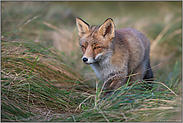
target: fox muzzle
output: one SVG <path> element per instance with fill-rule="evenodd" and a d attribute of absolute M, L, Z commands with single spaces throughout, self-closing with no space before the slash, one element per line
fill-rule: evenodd
<path fill-rule="evenodd" d="M 90 64 L 94 63 L 94 59 L 92 57 L 86 58 L 88 57 L 83 57 L 82 60 L 85 64 Z"/>

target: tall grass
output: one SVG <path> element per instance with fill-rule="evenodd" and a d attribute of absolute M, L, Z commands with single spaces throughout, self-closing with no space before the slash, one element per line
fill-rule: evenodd
<path fill-rule="evenodd" d="M 147 122 L 151 121 L 152 122 L 157 122 L 161 120 L 162 120 L 166 121 L 168 116 L 172 116 L 170 118 L 173 122 L 172 118 L 176 116 L 176 120 L 180 122 L 181 112 L 180 106 L 181 102 L 181 100 L 177 99 L 175 95 L 170 93 L 166 90 L 161 92 L 155 91 L 157 86 L 161 86 L 161 88 L 165 88 L 165 87 L 158 83 L 159 84 L 154 84 L 154 90 L 150 91 L 146 90 L 141 90 L 143 84 L 141 83 L 137 83 L 133 86 L 126 89 L 124 85 L 120 91 L 117 91 L 111 95 L 110 95 L 105 99 L 101 98 L 100 96 L 98 100 L 94 100 L 96 101 L 96 105 L 93 103 L 92 107 L 88 108 L 85 104 L 82 104 L 85 110 L 85 112 L 75 116 L 75 121 L 80 121 L 97 122 L 101 121 L 106 122 L 122 122 L 124 121 L 129 122 L 127 121 L 133 122 L 142 121 Z M 74 121 L 72 117 L 68 117 L 65 121 L 69 121 L 72 122 Z"/>
<path fill-rule="evenodd" d="M 1 73 L 2 105 L 2 121 L 18 121 L 21 119 L 20 121 L 36 121 L 36 119 L 45 121 L 49 120 L 48 116 L 60 113 L 69 112 L 73 112 L 75 108 L 79 104 L 83 97 L 79 95 L 80 91 L 75 88 L 79 88 L 79 85 L 84 86 L 84 89 L 88 87 L 82 83 L 83 79 L 84 78 L 72 69 L 67 66 L 62 60 L 62 54 L 58 51 L 53 48 L 45 48 L 40 44 L 29 40 L 29 41 L 22 39 L 19 41 L 15 41 L 7 40 L 3 38 L 1 44 Z"/>
<path fill-rule="evenodd" d="M 167 122 L 165 121 L 177 122 L 181 122 L 182 86 L 182 64 L 181 54 L 182 56 L 181 33 L 182 26 L 181 19 L 181 2 L 81 2 L 52 2 L 2 2 L 2 6 L 1 55 L 1 121 L 66 121 L 73 122 L 77 121 L 84 122 L 98 122 L 103 121 L 120 122 L 124 121 L 129 122 L 137 122 L 141 121 L 148 122 Z M 107 17 L 113 17 L 117 29 L 129 27 L 137 29 L 147 36 L 151 43 L 151 52 L 150 56 L 152 69 L 155 75 L 155 79 L 152 90 L 148 90 L 144 88 L 144 81 L 137 81 L 131 86 L 124 85 L 113 93 L 103 98 L 103 92 L 102 83 L 98 80 L 90 67 L 85 65 L 81 61 L 82 53 L 78 41 L 77 30 L 75 24 L 75 17 L 79 16 L 92 25 L 100 25 Z"/>

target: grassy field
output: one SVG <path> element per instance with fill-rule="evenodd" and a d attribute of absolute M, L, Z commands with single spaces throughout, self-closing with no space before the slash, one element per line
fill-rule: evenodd
<path fill-rule="evenodd" d="M 182 108 L 182 2 L 159 2 L 154 2 L 1 2 L 1 95 L 1 121 L 19 121 L 23 122 L 28 121 L 47 121 L 62 122 L 66 121 L 73 122 L 98 122 L 102 121 L 109 122 L 169 122 L 182 122 Z M 105 99 L 102 98 L 102 84 L 97 78 L 90 66 L 85 65 L 81 60 L 82 54 L 79 43 L 75 21 L 75 17 L 79 17 L 92 25 L 101 25 L 108 17 L 113 18 L 115 25 L 117 29 L 129 27 L 134 28 L 138 30 L 148 37 L 151 43 L 151 54 L 150 52 L 151 65 L 155 76 L 154 87 L 152 90 L 148 90 L 142 89 L 143 83 L 137 82 L 130 86 L 126 85 L 123 86 Z"/>

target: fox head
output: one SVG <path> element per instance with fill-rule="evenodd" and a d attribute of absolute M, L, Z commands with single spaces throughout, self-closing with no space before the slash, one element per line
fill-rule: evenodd
<path fill-rule="evenodd" d="M 110 18 L 107 19 L 102 25 L 98 26 L 91 26 L 80 18 L 76 18 L 76 23 L 78 31 L 79 38 L 80 40 L 80 44 L 83 54 L 82 61 L 87 64 L 92 64 L 100 60 L 106 56 L 110 51 L 111 53 L 111 43 L 113 39 L 115 36 L 115 27 L 112 19 Z"/>

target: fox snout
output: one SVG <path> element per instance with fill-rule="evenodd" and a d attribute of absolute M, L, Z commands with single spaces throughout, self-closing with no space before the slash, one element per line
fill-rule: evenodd
<path fill-rule="evenodd" d="M 95 57 L 90 57 L 92 56 L 88 57 L 84 54 L 83 58 L 82 56 L 82 61 L 86 64 L 92 64 L 100 60 L 102 56 L 102 53 L 97 54 Z"/>
<path fill-rule="evenodd" d="M 99 50 L 100 49 L 94 48 L 93 48 L 91 44 L 88 44 L 88 46 L 84 48 L 83 49 L 83 45 L 82 47 L 83 55 L 82 60 L 85 64 L 89 65 L 87 64 L 92 64 L 96 62 L 101 58 L 102 54 L 101 50 L 100 52 L 95 52 Z M 102 49 L 101 47 L 100 50 Z"/>
<path fill-rule="evenodd" d="M 85 64 L 90 64 L 94 63 L 95 59 L 94 61 L 94 58 L 90 57 L 86 58 L 88 57 L 84 56 L 83 55 L 82 60 Z"/>
<path fill-rule="evenodd" d="M 86 46 L 88 47 L 82 48 L 83 54 L 82 61 L 86 64 L 90 64 L 94 63 L 95 59 L 93 53 L 92 47 L 90 46 Z"/>

